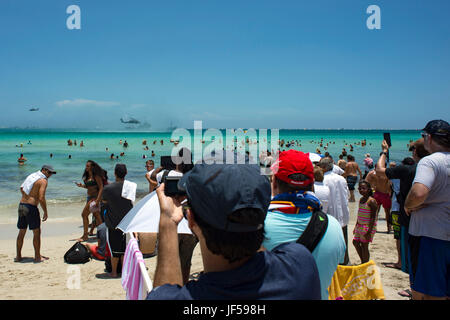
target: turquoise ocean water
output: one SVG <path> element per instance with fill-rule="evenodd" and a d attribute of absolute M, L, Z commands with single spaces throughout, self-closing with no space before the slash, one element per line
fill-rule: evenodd
<path fill-rule="evenodd" d="M 0 129 L 0 219 L 3 210 L 17 206 L 20 199 L 19 187 L 27 175 L 40 169 L 43 164 L 51 164 L 58 173 L 50 178 L 47 193 L 47 201 L 51 203 L 58 202 L 76 202 L 83 201 L 87 195 L 85 189 L 76 187 L 73 181 L 80 181 L 87 160 L 93 160 L 100 164 L 108 173 L 109 181 L 114 180 L 113 168 L 117 162 L 126 163 L 128 170 L 127 179 L 136 182 L 138 186 L 138 195 L 144 195 L 148 189 L 148 184 L 145 178 L 145 161 L 153 158 L 157 166 L 161 155 L 169 155 L 174 145 L 170 141 L 172 132 L 90 132 Z M 354 155 L 362 170 L 364 171 L 363 161 L 365 153 L 370 153 L 375 162 L 378 158 L 384 130 L 279 130 L 279 139 L 287 141 L 296 140 L 301 146 L 294 144 L 288 148 L 284 147 L 281 150 L 290 148 L 307 152 L 315 152 L 319 147 L 323 155 L 327 150 L 336 161 L 344 146 L 348 153 Z M 390 154 L 390 159 L 398 162 L 410 154 L 407 146 L 410 140 L 420 139 L 420 131 L 410 130 L 391 130 L 392 148 Z M 27 159 L 26 165 L 18 165 L 17 159 L 22 152 Z M 125 151 L 125 155 L 116 160 L 110 160 L 111 153 L 118 155 Z M 221 130 L 223 137 L 215 136 L 216 141 L 225 142 L 225 131 Z M 77 146 L 68 146 L 67 139 L 77 140 Z M 118 141 L 128 141 L 129 146 L 126 150 Z M 366 146 L 356 145 L 364 139 L 368 142 Z M 318 146 L 322 138 L 324 147 L 328 142 L 328 149 Z M 147 140 L 148 150 L 144 150 L 143 139 Z M 349 144 L 354 146 L 354 151 L 350 152 Z M 203 147 L 207 146 L 209 140 L 205 139 Z M 84 141 L 84 147 L 80 147 L 80 141 Z M 270 142 L 270 128 L 267 137 Z M 156 157 L 150 157 L 153 150 Z M 193 139 L 193 130 L 189 130 Z M 160 140 L 165 141 L 162 146 Z M 148 159 L 143 159 L 144 154 Z M 264 137 L 260 136 L 261 142 Z"/>

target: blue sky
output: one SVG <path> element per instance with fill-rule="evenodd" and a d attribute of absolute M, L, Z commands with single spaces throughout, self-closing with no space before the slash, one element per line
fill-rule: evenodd
<path fill-rule="evenodd" d="M 447 120 L 450 109 L 450 1 L 401 1 L 342 1 L 190 0 L 157 1 L 49 0 L 1 0 L 0 6 L 0 127 L 25 126 L 63 128 L 124 129 L 119 117 L 129 116 L 151 124 L 151 130 L 162 130 L 171 122 L 180 127 L 192 128 L 194 120 L 202 120 L 204 127 L 227 128 L 251 127 L 258 128 L 422 128 L 428 120 L 442 118 Z M 68 30 L 66 8 L 73 3 L 81 8 L 81 30 Z M 377 4 L 381 10 L 381 30 L 369 30 L 366 25 L 368 5 Z M 40 107 L 39 112 L 28 112 L 29 107 Z"/>

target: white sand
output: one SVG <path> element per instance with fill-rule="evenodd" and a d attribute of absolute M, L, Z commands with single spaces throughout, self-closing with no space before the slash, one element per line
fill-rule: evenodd
<path fill-rule="evenodd" d="M 80 212 L 83 204 L 60 205 L 49 204 L 49 221 L 42 223 L 42 238 L 41 253 L 51 259 L 42 263 L 33 263 L 34 252 L 32 242 L 32 232 L 28 231 L 22 251 L 23 262 L 18 263 L 13 261 L 16 254 L 16 242 L 17 230 L 15 224 L 0 224 L 0 284 L 0 298 L 8 300 L 27 299 L 75 300 L 79 299 L 86 300 L 104 299 L 111 300 L 118 300 L 125 299 L 125 291 L 121 288 L 121 279 L 98 279 L 95 275 L 104 273 L 104 262 L 95 260 L 79 265 L 69 265 L 63 262 L 64 253 L 74 244 L 73 240 L 82 235 Z M 408 300 L 396 293 L 409 287 L 408 275 L 399 270 L 384 267 L 381 262 L 397 262 L 397 254 L 393 234 L 386 234 L 386 221 L 381 219 L 378 222 L 378 230 L 370 247 L 371 258 L 379 267 L 386 299 L 393 300 Z M 360 260 L 352 244 L 352 232 L 356 219 L 356 203 L 350 204 L 351 216 L 348 228 L 349 236 L 349 247 L 350 263 L 359 264 Z M 202 271 L 203 267 L 199 246 L 197 246 L 193 254 L 191 273 Z M 157 257 L 145 259 L 151 279 L 153 278 Z M 80 288 L 73 288 L 72 280 L 79 272 Z M 62 211 L 73 212 L 72 216 L 65 214 L 63 220 L 58 220 L 58 213 Z M 383 209 L 379 216 L 384 217 Z"/>

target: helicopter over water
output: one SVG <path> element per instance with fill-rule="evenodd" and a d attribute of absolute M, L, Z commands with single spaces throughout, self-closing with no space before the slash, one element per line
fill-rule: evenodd
<path fill-rule="evenodd" d="M 131 117 L 127 117 L 127 119 L 120 118 L 121 123 L 134 124 L 140 124 L 140 121 L 136 119 Z"/>

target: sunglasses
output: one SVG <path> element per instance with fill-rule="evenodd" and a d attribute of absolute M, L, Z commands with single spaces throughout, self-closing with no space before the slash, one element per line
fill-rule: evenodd
<path fill-rule="evenodd" d="M 425 140 L 425 137 L 431 135 L 425 132 L 422 132 L 421 135 Z"/>

